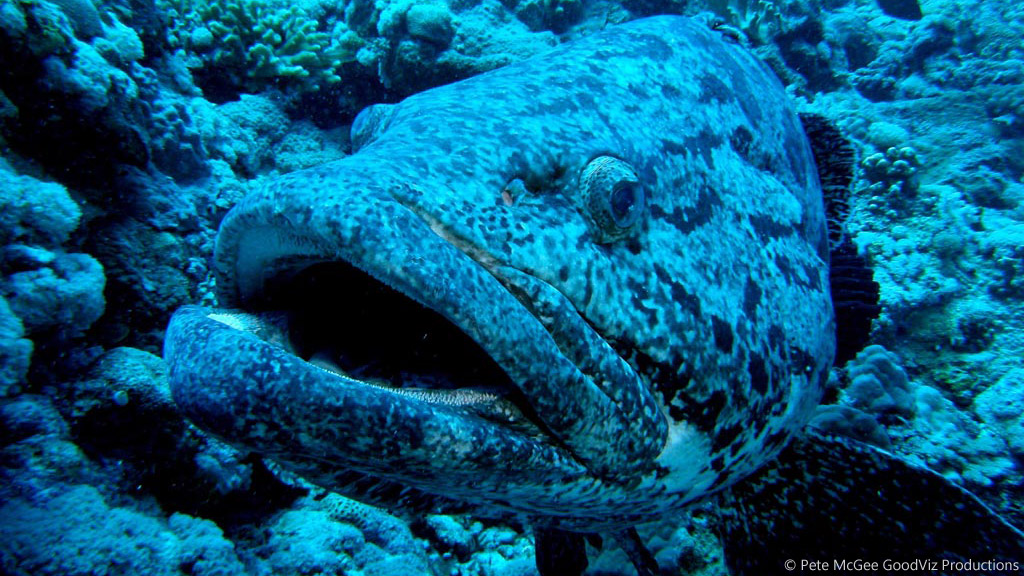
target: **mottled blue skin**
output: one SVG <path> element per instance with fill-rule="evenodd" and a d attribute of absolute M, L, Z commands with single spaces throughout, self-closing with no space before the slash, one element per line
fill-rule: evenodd
<path fill-rule="evenodd" d="M 442 314 L 480 344 L 510 376 L 546 426 L 546 438 L 474 416 L 463 406 L 373 387 L 321 370 L 266 342 L 274 328 L 244 315 L 209 318 L 210 310 L 188 308 L 177 314 L 168 331 L 167 355 L 175 400 L 197 424 L 238 445 L 264 452 L 327 487 L 361 495 L 374 485 L 399 501 L 434 493 L 488 511 L 525 513 L 573 529 L 598 529 L 635 523 L 687 505 L 738 481 L 775 456 L 816 407 L 834 354 L 833 315 L 828 291 L 826 230 L 820 186 L 805 135 L 778 79 L 747 51 L 698 22 L 680 17 L 655 17 L 606 30 L 527 61 L 411 97 L 396 106 L 375 108 L 357 120 L 352 134 L 359 151 L 343 160 L 280 177 L 241 202 L 223 221 L 215 255 L 222 302 L 239 309 L 258 303 L 269 279 L 317 261 L 346 260 Z M 599 155 L 616 157 L 634 170 L 647 198 L 639 223 L 610 241 L 587 208 L 579 175 Z"/>

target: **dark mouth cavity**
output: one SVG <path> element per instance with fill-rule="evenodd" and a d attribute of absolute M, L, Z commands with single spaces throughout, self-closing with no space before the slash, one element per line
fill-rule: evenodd
<path fill-rule="evenodd" d="M 291 343 L 297 355 L 307 360 L 322 362 L 357 380 L 390 387 L 444 389 L 467 388 L 485 389 L 506 395 L 515 389 L 509 377 L 478 344 L 440 314 L 424 306 L 346 262 L 325 262 L 311 265 L 288 277 L 271 284 L 266 305 L 272 309 L 287 311 Z"/>

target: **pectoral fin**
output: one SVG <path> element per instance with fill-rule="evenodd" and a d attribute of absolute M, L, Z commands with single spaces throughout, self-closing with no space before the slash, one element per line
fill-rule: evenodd
<path fill-rule="evenodd" d="M 956 573 L 965 571 L 950 562 L 994 561 L 980 571 L 989 574 L 1020 574 L 1019 567 L 1024 558 L 1024 535 L 972 494 L 932 471 L 908 462 L 888 452 L 850 440 L 809 433 L 786 448 L 777 460 L 733 488 L 723 501 L 720 528 L 728 566 L 735 575 L 793 574 L 786 561 L 793 560 L 798 571 L 802 560 L 825 560 L 832 571 L 834 560 L 857 559 L 879 562 L 925 560 L 938 562 L 923 568 L 931 573 Z"/>

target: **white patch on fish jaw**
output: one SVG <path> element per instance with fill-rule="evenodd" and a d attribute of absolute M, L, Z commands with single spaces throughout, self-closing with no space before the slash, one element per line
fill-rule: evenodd
<path fill-rule="evenodd" d="M 258 325 L 253 323 L 256 321 L 251 315 L 238 313 L 224 313 L 217 312 L 208 314 L 207 317 L 237 330 L 250 333 L 255 333 L 258 329 Z"/>
<path fill-rule="evenodd" d="M 669 472 L 662 480 L 668 491 L 686 495 L 685 500 L 698 498 L 705 495 L 718 476 L 711 468 L 711 439 L 688 422 L 678 422 L 669 420 L 667 442 L 657 460 L 658 464 Z"/>

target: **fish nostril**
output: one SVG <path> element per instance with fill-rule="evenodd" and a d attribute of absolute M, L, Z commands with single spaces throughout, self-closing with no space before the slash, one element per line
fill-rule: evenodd
<path fill-rule="evenodd" d="M 500 194 L 501 202 L 504 206 L 513 206 L 517 200 L 525 195 L 527 191 L 525 184 L 521 178 L 514 178 L 505 185 Z"/>

